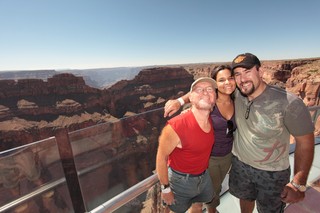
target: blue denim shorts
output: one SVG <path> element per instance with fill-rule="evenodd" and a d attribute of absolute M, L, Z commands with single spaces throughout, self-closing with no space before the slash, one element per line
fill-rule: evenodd
<path fill-rule="evenodd" d="M 229 176 L 229 192 L 237 198 L 252 201 L 256 200 L 258 212 L 283 212 L 286 204 L 282 202 L 280 196 L 283 189 L 288 182 L 289 184 L 290 174 L 290 166 L 288 169 L 280 171 L 267 171 L 258 169 L 251 166 L 240 161 L 237 157 L 233 156 L 232 159 L 232 164 Z"/>
<path fill-rule="evenodd" d="M 201 175 L 197 176 L 192 176 L 187 174 L 181 173 L 179 174 L 170 168 L 169 167 L 168 171 L 170 187 L 174 195 L 175 201 L 174 205 L 169 205 L 170 210 L 177 212 L 185 213 L 190 207 L 193 203 L 198 202 L 202 202 L 204 203 L 209 202 L 213 199 L 214 195 L 213 187 L 209 173 L 207 170 Z"/>

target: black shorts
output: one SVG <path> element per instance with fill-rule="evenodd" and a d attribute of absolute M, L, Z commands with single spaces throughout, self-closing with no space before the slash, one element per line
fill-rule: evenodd
<path fill-rule="evenodd" d="M 283 212 L 286 204 L 281 201 L 281 193 L 286 184 L 288 184 L 290 179 L 290 166 L 288 169 L 280 171 L 268 171 L 257 169 L 239 161 L 237 157 L 233 156 L 229 179 L 229 192 L 236 197 L 240 199 L 252 201 L 256 200 L 257 204 L 257 210 L 260 212 Z"/>

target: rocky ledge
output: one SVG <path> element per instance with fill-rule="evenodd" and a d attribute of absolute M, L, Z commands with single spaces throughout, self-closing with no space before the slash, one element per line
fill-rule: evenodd
<path fill-rule="evenodd" d="M 0 150 L 6 149 L 50 137 L 55 134 L 54 130 L 60 128 L 67 128 L 72 131 L 90 126 L 98 123 L 115 121 L 129 114 L 139 113 L 158 108 L 163 107 L 165 102 L 169 99 L 175 98 L 187 92 L 194 78 L 202 76 L 210 76 L 213 69 L 220 64 L 193 64 L 171 67 L 161 67 L 144 69 L 132 80 L 122 80 L 107 89 L 100 90 L 86 85 L 82 77 L 77 77 L 71 74 L 61 74 L 55 75 L 47 80 L 35 79 L 0 80 Z M 320 71 L 320 58 L 312 59 L 283 60 L 273 61 L 262 61 L 262 67 L 264 71 L 264 78 L 267 83 L 280 86 L 301 97 L 314 97 L 319 103 Z"/>
<path fill-rule="evenodd" d="M 188 92 L 190 85 L 193 81 L 193 76 L 182 67 L 161 67 L 142 70 L 133 80 L 122 80 L 107 89 L 102 90 L 93 88 L 86 85 L 82 77 L 77 77 L 71 74 L 59 74 L 54 76 L 46 81 L 38 79 L 4 80 L 0 80 L 0 150 L 6 149 L 50 137 L 55 134 L 55 129 L 66 128 L 71 131 L 87 127 L 102 122 L 111 122 L 121 118 L 129 112 L 138 113 L 162 107 L 167 99 L 171 99 Z"/>

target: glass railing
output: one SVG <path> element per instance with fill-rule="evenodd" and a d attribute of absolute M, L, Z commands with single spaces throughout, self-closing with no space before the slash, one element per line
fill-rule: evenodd
<path fill-rule="evenodd" d="M 163 108 L 116 120 L 108 123 L 103 123 L 87 128 L 71 132 L 64 129 L 56 130 L 57 134 L 51 138 L 6 151 L 0 152 L 0 212 L 24 211 L 31 212 L 89 212 L 133 186 L 142 182 L 154 174 L 156 153 L 158 144 L 158 137 L 166 121 L 163 117 Z M 129 200 L 122 208 L 121 212 L 137 212 L 144 208 L 136 199 Z M 143 200 L 147 196 L 141 192 L 136 195 Z M 149 188 L 153 185 L 157 179 L 155 178 Z"/>
<path fill-rule="evenodd" d="M 127 213 L 125 212 L 164 212 L 161 203 L 159 186 L 157 177 L 154 173 L 156 154 L 158 143 L 158 137 L 166 121 L 163 117 L 163 108 L 143 113 L 82 129 L 77 131 L 69 132 L 65 129 L 57 130 L 57 134 L 53 137 L 13 149 L 0 152 L 0 212 L 31 212 L 35 213 L 52 212 L 90 212 L 94 213 L 111 212 Z M 308 108 L 316 113 L 320 112 L 320 107 Z M 227 181 L 225 181 L 222 194 L 227 191 Z"/>
<path fill-rule="evenodd" d="M 155 168 L 155 159 L 158 143 L 159 132 L 165 124 L 165 119 L 163 119 L 163 108 L 155 110 L 121 119 L 112 123 L 106 123 L 69 133 L 69 139 L 72 147 L 76 169 L 79 174 L 79 180 L 85 206 L 87 210 L 91 210 L 152 175 Z M 132 201 L 129 208 L 131 211 L 136 212 L 140 211 L 142 207 L 136 204 Z"/>
<path fill-rule="evenodd" d="M 64 172 L 57 144 L 55 138 L 50 138 L 6 151 L 0 153 L 0 212 L 49 212 L 72 212 L 73 210 L 70 195 L 66 181 Z"/>

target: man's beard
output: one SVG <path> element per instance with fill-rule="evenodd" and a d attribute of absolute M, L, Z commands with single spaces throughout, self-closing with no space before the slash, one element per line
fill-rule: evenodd
<path fill-rule="evenodd" d="M 245 87 L 239 87 L 239 89 L 242 95 L 247 96 L 248 96 L 254 93 L 255 89 L 255 87 L 253 83 L 251 81 L 252 87 L 248 89 L 247 87 L 243 88 Z"/>
<path fill-rule="evenodd" d="M 201 99 L 197 102 L 196 106 L 198 109 L 205 110 L 211 110 L 213 106 L 209 103 L 206 101 L 202 99 Z"/>

